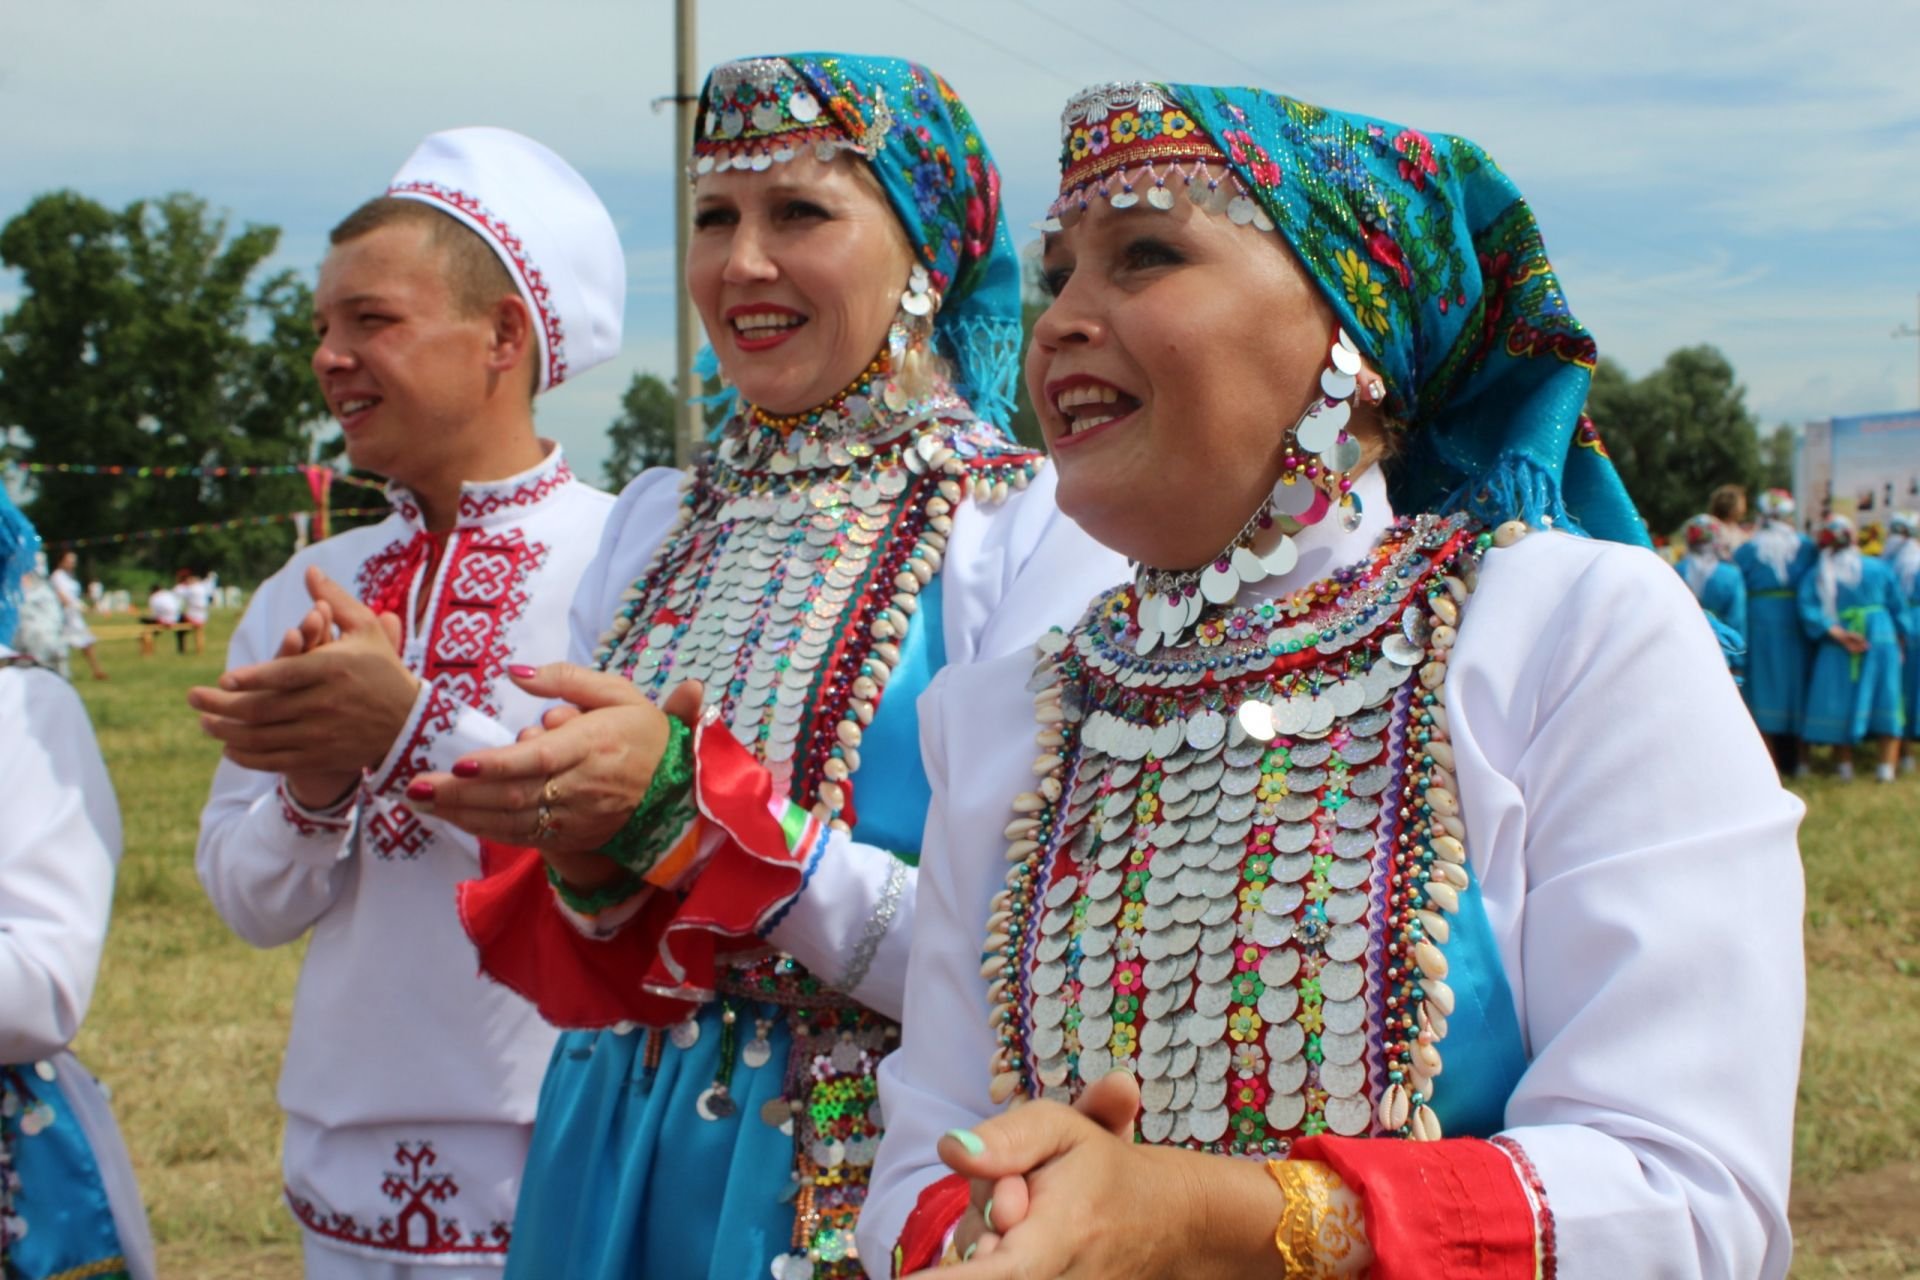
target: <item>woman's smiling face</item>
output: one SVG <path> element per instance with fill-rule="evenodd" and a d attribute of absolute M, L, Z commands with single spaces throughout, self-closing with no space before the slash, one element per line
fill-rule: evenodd
<path fill-rule="evenodd" d="M 1281 238 L 1205 213 L 1184 199 L 1165 212 L 1141 205 L 1119 210 L 1098 199 L 1074 225 L 1047 237 L 1043 265 L 1053 300 L 1036 325 L 1026 364 L 1027 386 L 1059 473 L 1058 505 L 1097 540 L 1146 565 L 1170 569 L 1195 568 L 1220 552 L 1254 513 L 1279 475 L 1289 429 L 1313 400 L 1337 325 L 1331 309 Z"/>
<path fill-rule="evenodd" d="M 732 171 L 700 176 L 695 185 L 695 226 L 686 261 L 687 284 L 723 370 L 748 402 L 776 414 L 798 413 L 825 402 L 851 382 L 881 349 L 914 260 L 903 229 L 863 163 L 848 156 L 824 162 L 804 153 L 763 173 Z"/>

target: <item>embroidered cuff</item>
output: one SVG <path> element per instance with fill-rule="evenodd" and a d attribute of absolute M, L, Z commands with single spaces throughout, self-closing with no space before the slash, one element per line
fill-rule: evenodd
<path fill-rule="evenodd" d="M 1375 1280 L 1423 1280 L 1436 1276 L 1472 1276 L 1487 1280 L 1537 1280 L 1535 1213 L 1509 1154 L 1491 1142 L 1469 1138 L 1426 1141 L 1319 1136 L 1294 1143 L 1293 1159 L 1324 1162 L 1362 1201 L 1367 1237 L 1376 1258 L 1368 1273 Z"/>
<path fill-rule="evenodd" d="M 475 751 L 510 745 L 515 736 L 485 712 L 461 702 L 436 680 L 423 683 L 408 719 L 385 758 L 368 773 L 368 794 L 385 797 L 403 793 L 406 786 L 422 772 L 450 771 L 454 761 Z"/>
<path fill-rule="evenodd" d="M 599 852 L 636 875 L 662 885 L 674 885 L 691 867 L 697 838 L 690 841 L 687 836 L 700 817 L 692 801 L 693 760 L 689 745 L 692 732 L 683 721 L 669 718 L 666 744 L 646 791 L 627 822 Z"/>
<path fill-rule="evenodd" d="M 282 776 L 276 786 L 282 820 L 301 837 L 342 836 L 350 829 L 354 811 L 359 799 L 360 787 L 351 788 L 336 804 L 324 809 L 313 809 L 304 805 L 293 795 Z"/>
<path fill-rule="evenodd" d="M 1504 1136 L 1497 1136 L 1489 1141 L 1508 1155 L 1526 1194 L 1534 1218 L 1536 1271 L 1540 1280 L 1557 1280 L 1557 1250 L 1554 1217 L 1539 1173 L 1522 1145 L 1515 1140 Z"/>

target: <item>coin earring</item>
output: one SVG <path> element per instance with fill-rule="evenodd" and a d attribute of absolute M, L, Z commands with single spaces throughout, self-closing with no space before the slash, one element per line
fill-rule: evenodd
<path fill-rule="evenodd" d="M 1362 447 L 1347 429 L 1351 421 L 1353 399 L 1361 384 L 1362 356 L 1344 328 L 1338 328 L 1320 379 L 1321 396 L 1315 399 L 1292 429 L 1281 476 L 1273 488 L 1271 501 L 1276 512 L 1306 526 L 1319 522 L 1335 505 L 1340 509 L 1342 528 L 1351 533 L 1361 525 L 1362 509 L 1360 498 L 1352 492 L 1352 471 L 1361 463 Z M 1384 384 L 1374 375 L 1367 375 L 1368 402 L 1378 404 L 1384 397 Z"/>
<path fill-rule="evenodd" d="M 898 313 L 889 329 L 888 340 L 891 373 L 882 393 L 883 401 L 896 412 L 903 411 L 930 392 L 932 387 L 931 341 L 934 317 L 940 306 L 941 298 L 924 266 L 916 262 L 911 269 L 906 289 L 900 295 Z"/>

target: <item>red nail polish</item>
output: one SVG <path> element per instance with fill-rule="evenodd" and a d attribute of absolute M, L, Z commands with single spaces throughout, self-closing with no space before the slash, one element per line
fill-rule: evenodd
<path fill-rule="evenodd" d="M 417 780 L 409 784 L 406 790 L 406 794 L 409 799 L 417 801 L 430 801 L 434 798 L 435 790 L 431 783 Z"/>
<path fill-rule="evenodd" d="M 531 679 L 538 675 L 538 667 L 524 664 L 510 664 L 507 669 L 511 676 L 518 679 Z"/>
<path fill-rule="evenodd" d="M 455 762 L 451 771 L 456 778 L 469 779 L 479 776 L 480 768 L 477 762 L 466 760 Z"/>

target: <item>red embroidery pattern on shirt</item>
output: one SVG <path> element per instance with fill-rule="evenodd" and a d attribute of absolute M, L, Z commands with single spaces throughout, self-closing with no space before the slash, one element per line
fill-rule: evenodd
<path fill-rule="evenodd" d="M 459 506 L 459 518 L 471 520 L 482 519 L 508 507 L 532 505 L 542 501 L 563 486 L 573 481 L 574 477 L 569 465 L 563 460 L 550 471 L 527 481 L 511 490 L 491 489 L 478 493 L 463 491 Z"/>
<path fill-rule="evenodd" d="M 364 561 L 356 576 L 355 587 L 358 598 L 376 613 L 390 613 L 405 618 L 408 595 L 421 567 L 426 561 L 430 543 L 429 536 L 422 532 L 393 542 Z"/>
<path fill-rule="evenodd" d="M 444 1212 L 461 1191 L 453 1174 L 433 1171 L 438 1159 L 430 1142 L 398 1143 L 394 1159 L 399 1167 L 386 1172 L 380 1192 L 398 1208 L 391 1216 L 383 1215 L 373 1227 L 361 1224 L 351 1214 L 319 1211 L 311 1202 L 286 1191 L 290 1208 L 304 1227 L 324 1237 L 363 1248 L 427 1256 L 506 1254 L 512 1233 L 507 1223 L 495 1221 L 486 1229 L 463 1234 L 458 1219 Z"/>
<path fill-rule="evenodd" d="M 526 293 L 538 311 L 546 340 L 548 368 L 547 387 L 558 385 L 567 375 L 564 325 L 552 302 L 550 289 L 541 273 L 531 260 L 522 241 L 509 227 L 474 196 L 435 182 L 416 181 L 390 186 L 389 194 L 404 193 L 429 197 L 458 210 L 485 232 L 506 255 L 524 284 Z"/>
<path fill-rule="evenodd" d="M 374 791 L 386 800 L 366 823 L 373 850 L 382 857 L 416 858 L 432 840 L 433 833 L 404 802 L 389 799 L 429 766 L 429 746 L 436 737 L 451 730 L 461 707 L 471 707 L 493 718 L 500 714 L 495 691 L 510 652 L 506 634 L 528 604 L 527 579 L 547 561 L 548 547 L 528 541 L 518 528 L 500 531 L 462 530 L 448 556 L 420 675 L 433 688 L 427 703 L 390 772 L 375 781 Z"/>
<path fill-rule="evenodd" d="M 283 820 L 301 836 L 310 837 L 325 834 L 337 834 L 345 832 L 351 824 L 343 817 L 314 814 L 301 808 L 290 795 L 283 778 L 277 786 L 277 795 L 280 800 Z"/>

